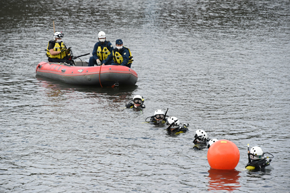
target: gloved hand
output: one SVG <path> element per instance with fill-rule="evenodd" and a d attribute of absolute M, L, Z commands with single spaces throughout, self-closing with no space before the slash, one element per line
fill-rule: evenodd
<path fill-rule="evenodd" d="M 98 65 L 101 65 L 101 62 L 98 58 L 96 61 Z"/>
<path fill-rule="evenodd" d="M 71 48 L 70 46 L 67 50 L 66 48 L 66 54 L 69 54 L 71 52 Z"/>
<path fill-rule="evenodd" d="M 66 52 L 66 49 L 62 49 L 61 48 L 60 53 Z"/>

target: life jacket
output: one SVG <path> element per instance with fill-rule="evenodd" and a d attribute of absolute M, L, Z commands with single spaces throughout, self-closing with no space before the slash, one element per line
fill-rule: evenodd
<path fill-rule="evenodd" d="M 100 44 L 98 47 L 96 53 L 98 57 L 101 61 L 104 61 L 111 53 L 108 48 L 108 45 L 109 41 L 106 41 L 106 44 L 103 48 L 103 50 Z"/>
<path fill-rule="evenodd" d="M 51 58 L 55 58 L 62 59 L 67 56 L 66 52 L 65 51 L 59 54 L 55 55 L 51 55 L 48 48 L 49 48 L 49 44 L 53 41 L 51 41 L 48 43 L 47 50 L 47 54 L 46 52 L 47 57 Z M 55 44 L 53 50 L 56 51 L 60 51 L 64 49 L 66 49 L 66 47 L 64 43 L 62 42 L 55 42 Z"/>
<path fill-rule="evenodd" d="M 113 55 L 113 59 L 115 63 L 121 64 L 123 61 L 123 56 L 119 53 L 118 49 L 114 49 L 112 55 Z M 123 48 L 128 50 L 129 54 L 129 59 L 127 64 L 126 65 L 132 64 L 133 60 L 133 57 L 131 53 L 130 49 L 124 46 Z"/>

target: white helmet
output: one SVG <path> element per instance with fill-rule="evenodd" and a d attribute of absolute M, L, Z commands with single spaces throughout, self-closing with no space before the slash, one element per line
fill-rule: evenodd
<path fill-rule="evenodd" d="M 250 149 L 250 155 L 251 153 L 250 158 L 253 160 L 257 160 L 262 159 L 264 154 L 261 148 L 257 146 L 253 147 Z"/>
<path fill-rule="evenodd" d="M 133 98 L 133 102 L 135 103 L 142 104 L 144 102 L 144 98 L 140 95 L 135 95 Z"/>
<path fill-rule="evenodd" d="M 135 99 L 141 99 L 142 101 L 143 97 L 140 95 L 136 95 L 133 97 L 133 101 Z"/>
<path fill-rule="evenodd" d="M 215 139 L 210 139 L 208 143 L 208 148 L 214 143 L 219 140 Z"/>
<path fill-rule="evenodd" d="M 106 38 L 106 36 L 105 32 L 101 31 L 98 33 L 98 38 Z"/>
<path fill-rule="evenodd" d="M 172 125 L 170 124 L 174 123 L 172 126 L 172 128 L 176 128 L 179 127 L 180 123 L 181 122 L 177 119 L 179 118 L 173 117 L 169 117 L 167 120 L 168 125 Z"/>
<path fill-rule="evenodd" d="M 159 109 L 155 111 L 154 114 L 155 115 L 159 114 L 164 115 L 165 115 L 165 112 L 163 110 Z"/>
<path fill-rule="evenodd" d="M 164 119 L 165 118 L 165 114 L 163 110 L 159 109 L 155 111 L 154 114 L 155 118 L 158 119 Z"/>
<path fill-rule="evenodd" d="M 54 38 L 62 39 L 64 36 L 65 35 L 61 32 L 55 32 L 54 34 Z"/>
<path fill-rule="evenodd" d="M 208 138 L 207 134 L 204 130 L 198 129 L 200 130 L 196 130 L 195 138 L 201 141 L 206 141 Z"/>

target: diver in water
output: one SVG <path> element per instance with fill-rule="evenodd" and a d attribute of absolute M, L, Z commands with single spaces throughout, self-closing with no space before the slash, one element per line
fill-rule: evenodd
<path fill-rule="evenodd" d="M 126 107 L 126 108 L 141 109 L 145 108 L 144 102 L 144 98 L 140 95 L 135 95 L 133 98 L 133 100 L 129 102 L 125 105 Z"/>
<path fill-rule="evenodd" d="M 207 146 L 209 149 L 211 145 L 217 141 L 219 140 L 216 139 L 209 139 L 208 144 L 207 142 Z"/>
<path fill-rule="evenodd" d="M 265 168 L 271 164 L 269 163 L 273 160 L 270 158 L 274 158 L 274 156 L 270 153 L 264 153 L 261 148 L 257 146 L 253 147 L 249 150 L 249 143 L 248 146 L 248 162 L 249 162 L 245 167 L 246 169 L 256 171 L 265 171 Z M 271 156 L 269 159 L 268 155 L 266 158 L 265 154 L 270 154 Z"/>
<path fill-rule="evenodd" d="M 194 142 L 194 147 L 192 148 L 199 150 L 203 149 L 207 147 L 208 147 L 208 141 L 209 141 L 207 133 L 203 130 L 199 129 L 200 130 L 196 130 L 196 133 L 194 137 L 193 144 Z"/>
<path fill-rule="evenodd" d="M 167 120 L 167 125 L 170 125 L 167 128 L 167 133 L 172 136 L 175 136 L 180 134 L 181 133 L 185 133 L 189 130 L 188 129 L 189 124 L 181 124 L 179 120 L 177 119 L 179 118 L 173 117 L 169 117 Z"/>
<path fill-rule="evenodd" d="M 167 114 L 168 110 L 168 108 L 166 112 L 162 111 L 164 110 L 158 109 L 154 112 L 154 115 L 146 118 L 145 121 L 146 122 L 151 123 L 155 125 L 163 126 L 165 124 L 168 117 Z"/>

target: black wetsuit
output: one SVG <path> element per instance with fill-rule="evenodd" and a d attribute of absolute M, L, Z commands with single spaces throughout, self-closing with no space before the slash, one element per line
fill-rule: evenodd
<path fill-rule="evenodd" d="M 180 125 L 179 126 L 179 127 L 172 130 L 171 131 L 171 127 L 169 127 L 168 126 L 167 131 L 169 135 L 174 135 L 172 136 L 177 135 L 179 135 L 181 133 L 185 133 L 189 130 L 188 129 L 189 124 L 182 124 Z"/>
<path fill-rule="evenodd" d="M 194 146 L 193 148 L 199 150 L 203 149 L 207 147 L 208 147 L 208 140 L 201 140 L 197 138 L 196 138 L 193 140 Z"/>
<path fill-rule="evenodd" d="M 263 158 L 264 159 L 255 160 L 251 160 L 249 157 L 249 163 L 244 167 L 252 166 L 256 168 L 252 171 L 264 171 L 265 169 L 265 167 L 269 166 L 271 161 L 271 159 Z"/>
<path fill-rule="evenodd" d="M 155 116 L 150 116 L 152 117 L 147 117 L 145 120 L 145 121 L 155 125 L 164 125 L 166 122 L 166 118 L 159 120 L 156 119 Z M 150 119 L 148 122 L 147 119 L 150 118 Z"/>
<path fill-rule="evenodd" d="M 137 108 L 142 109 L 146 107 L 144 106 L 146 105 L 142 104 L 138 107 L 136 107 L 138 108 L 134 107 L 134 103 L 135 102 L 131 101 L 129 102 L 125 105 L 127 109 L 128 108 L 132 108 L 139 109 Z"/>

